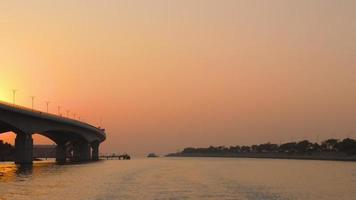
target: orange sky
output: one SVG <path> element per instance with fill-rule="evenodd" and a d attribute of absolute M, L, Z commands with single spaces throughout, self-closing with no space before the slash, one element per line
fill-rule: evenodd
<path fill-rule="evenodd" d="M 355 0 L 300 0 L 296 1 L 282 0 L 263 1 L 251 0 L 216 0 L 98 1 L 22 1 L 0 1 L 0 100 L 11 101 L 12 97 L 11 88 L 18 88 L 17 103 L 27 106 L 31 105 L 30 95 L 36 95 L 35 108 L 45 110 L 45 101 L 51 101 L 50 110 L 55 113 L 57 105 L 61 105 L 63 112 L 69 110 L 97 126 L 101 117 L 109 138 L 102 146 L 102 152 L 127 152 L 136 154 L 172 152 L 187 146 L 229 145 L 307 139 L 314 140 L 318 138 L 356 136 L 356 25 Z M 0 138 L 12 139 L 10 135 L 2 135 Z M 49 142 L 43 139 L 36 139 L 37 143 Z"/>

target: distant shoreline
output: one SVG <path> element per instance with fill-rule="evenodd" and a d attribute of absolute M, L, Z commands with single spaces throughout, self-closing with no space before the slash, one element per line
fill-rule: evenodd
<path fill-rule="evenodd" d="M 267 159 L 282 159 L 303 160 L 313 160 L 334 161 L 352 161 L 352 162 L 356 161 L 356 155 L 348 155 L 340 153 L 327 153 L 305 154 L 296 154 L 274 153 L 249 153 L 227 154 L 187 154 L 177 153 L 174 153 L 166 155 L 166 157 L 211 157 L 232 158 L 246 158 Z"/>
<path fill-rule="evenodd" d="M 211 146 L 203 148 L 199 147 L 198 148 L 190 147 L 186 148 L 182 151 L 165 155 L 169 157 L 218 157 L 241 158 L 254 158 L 277 159 L 288 159 L 311 160 L 347 161 L 356 161 L 356 140 L 350 138 L 346 138 L 341 140 L 337 139 L 328 139 L 320 143 L 314 143 L 307 140 L 304 140 L 296 142 L 289 142 L 281 144 L 266 143 L 262 144 L 256 144 L 249 146 L 241 146 L 237 145 L 228 147 L 224 146 Z"/>

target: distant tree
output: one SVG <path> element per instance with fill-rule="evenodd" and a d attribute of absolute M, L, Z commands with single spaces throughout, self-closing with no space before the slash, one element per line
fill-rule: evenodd
<path fill-rule="evenodd" d="M 235 146 L 230 146 L 229 151 L 231 153 L 239 153 L 241 149 L 239 145 Z"/>
<path fill-rule="evenodd" d="M 220 146 L 218 147 L 217 148 L 219 153 L 224 153 L 228 152 L 228 148 L 224 146 Z"/>
<path fill-rule="evenodd" d="M 251 148 L 248 146 L 242 146 L 241 148 L 241 152 L 251 152 Z"/>
<path fill-rule="evenodd" d="M 250 147 L 250 151 L 253 152 L 258 152 L 258 145 L 253 145 Z"/>
<path fill-rule="evenodd" d="M 182 153 L 187 154 L 191 153 L 195 153 L 196 151 L 196 149 L 191 147 L 187 147 L 189 148 L 185 148 Z"/>
<path fill-rule="evenodd" d="M 311 153 L 313 149 L 313 144 L 307 140 L 305 140 L 298 142 L 296 145 L 296 149 L 298 153 Z"/>
<path fill-rule="evenodd" d="M 352 139 L 348 138 L 347 138 L 343 140 L 337 144 L 337 148 L 342 152 L 349 154 L 355 155 L 356 153 L 356 141 Z"/>
<path fill-rule="evenodd" d="M 267 143 L 259 145 L 259 152 L 276 152 L 278 151 L 278 147 L 280 147 L 276 144 Z"/>
<path fill-rule="evenodd" d="M 337 147 L 338 141 L 337 139 L 329 139 L 325 141 L 323 141 L 321 146 L 322 146 L 323 151 L 327 151 L 332 152 L 337 151 Z"/>
<path fill-rule="evenodd" d="M 312 151 L 315 152 L 320 152 L 321 150 L 321 145 L 320 145 L 317 143 L 313 143 L 312 146 Z"/>
<path fill-rule="evenodd" d="M 11 144 L 4 142 L 1 140 L 0 141 L 0 159 L 1 161 L 8 160 L 12 160 L 14 156 L 15 152 L 15 148 Z"/>
<path fill-rule="evenodd" d="M 218 153 L 219 152 L 218 148 L 214 147 L 215 146 L 211 146 L 208 148 L 208 152 L 211 153 Z"/>
<path fill-rule="evenodd" d="M 297 143 L 295 142 L 289 142 L 291 143 L 286 143 L 279 146 L 278 151 L 280 152 L 289 153 L 293 153 L 297 152 Z"/>

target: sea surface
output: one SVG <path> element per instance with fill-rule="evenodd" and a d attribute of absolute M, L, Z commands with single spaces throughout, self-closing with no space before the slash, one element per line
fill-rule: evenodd
<path fill-rule="evenodd" d="M 38 200 L 119 200 L 123 199 L 162 200 L 198 199 L 237 200 L 275 200 L 290 199 L 313 200 L 356 200 L 356 162 L 350 162 L 295 160 L 261 159 L 233 158 L 141 158 L 143 159 L 101 161 L 87 164 L 65 165 L 57 165 L 51 162 L 37 162 L 32 168 L 26 167 L 18 167 L 10 163 L 0 163 L 0 200 L 19 200 L 25 199 Z"/>

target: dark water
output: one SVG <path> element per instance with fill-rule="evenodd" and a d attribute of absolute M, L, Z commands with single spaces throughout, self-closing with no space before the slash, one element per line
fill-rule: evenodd
<path fill-rule="evenodd" d="M 160 158 L 158 159 L 136 159 L 128 161 L 105 161 L 87 164 L 75 165 L 56 165 L 52 163 L 37 163 L 31 168 L 18 168 L 12 164 L 0 164 L 0 200 L 37 199 L 71 200 L 78 199 L 82 200 L 129 199 L 163 199 L 228 199 L 255 200 L 259 199 L 266 200 L 290 199 L 317 200 L 356 200 L 356 163 L 347 162 L 286 160 L 252 159 L 203 158 Z"/>

